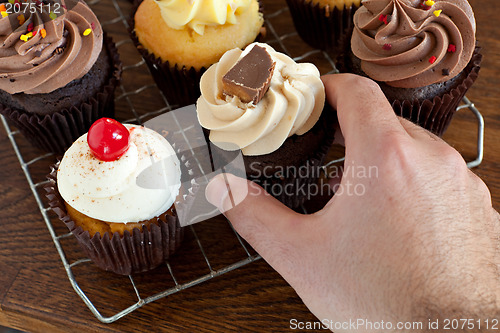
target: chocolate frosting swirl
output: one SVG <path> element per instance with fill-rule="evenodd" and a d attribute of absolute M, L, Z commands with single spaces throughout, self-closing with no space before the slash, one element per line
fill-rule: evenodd
<path fill-rule="evenodd" d="M 12 94 L 19 93 L 33 94 L 44 93 L 49 93 L 83 76 L 91 69 L 101 52 L 103 35 L 102 29 L 95 15 L 83 1 L 67 0 L 58 0 L 51 2 L 34 2 L 28 0 L 27 4 L 36 4 L 34 13 L 30 13 L 30 7 L 24 10 L 25 1 L 18 14 L 13 11 L 0 19 L 0 89 Z"/>
<path fill-rule="evenodd" d="M 362 7 L 355 13 L 354 20 L 355 27 L 351 42 L 352 50 L 355 56 L 361 60 L 361 68 L 372 79 L 385 82 L 391 86 L 405 88 L 415 88 L 445 81 L 457 75 L 466 67 L 472 56 L 475 46 L 475 21 L 472 9 L 466 0 L 436 0 L 432 1 L 412 0 L 365 0 Z"/>

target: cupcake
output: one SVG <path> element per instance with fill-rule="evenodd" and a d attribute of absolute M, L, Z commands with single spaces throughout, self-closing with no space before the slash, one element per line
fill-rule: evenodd
<path fill-rule="evenodd" d="M 89 258 L 99 267 L 105 270 L 125 275 L 146 271 L 155 268 L 167 259 L 178 249 L 183 238 L 183 230 L 180 225 L 176 210 L 186 202 L 181 185 L 181 164 L 174 149 L 166 139 L 155 131 L 136 125 L 123 125 L 109 118 L 102 118 L 93 124 L 88 133 L 81 136 L 66 152 L 58 165 L 49 176 L 50 181 L 46 188 L 51 207 L 74 235 Z"/>
<path fill-rule="evenodd" d="M 243 48 L 254 41 L 260 34 L 264 20 L 257 0 L 226 0 L 216 1 L 198 0 L 194 1 L 178 0 L 143 0 L 138 6 L 137 10 L 132 14 L 131 31 L 131 37 L 147 64 L 157 85 L 163 93 L 171 105 L 183 106 L 195 103 L 200 94 L 199 87 L 199 81 L 202 74 L 209 66 L 218 61 L 225 51 L 235 48 Z"/>
<path fill-rule="evenodd" d="M 331 118 L 333 112 L 322 112 L 325 105 L 325 93 L 318 69 L 311 63 L 296 63 L 287 55 L 277 52 L 267 44 L 255 43 L 248 46 L 245 50 L 235 49 L 226 52 L 218 62 L 210 67 L 200 79 L 201 95 L 197 102 L 197 112 L 199 123 L 209 134 L 209 140 L 217 147 L 211 154 L 231 161 L 240 150 L 243 155 L 247 177 L 262 186 L 271 194 L 290 207 L 295 208 L 308 199 L 313 185 L 317 182 L 323 160 L 333 140 L 333 122 Z"/>
<path fill-rule="evenodd" d="M 335 58 L 349 48 L 349 43 L 353 28 L 353 15 L 360 5 L 361 0 L 286 0 L 296 29 L 300 37 L 308 44 L 313 47 L 330 52 Z"/>
<path fill-rule="evenodd" d="M 95 15 L 83 1 L 61 1 L 51 3 L 40 3 L 28 8 L 35 10 L 18 11 L 8 3 L 2 4 L 2 18 L 0 18 L 0 38 L 3 42 L 0 46 L 0 113 L 7 117 L 24 135 L 36 147 L 55 153 L 61 154 L 80 136 L 86 132 L 94 121 L 103 116 L 112 116 L 114 112 L 114 91 L 121 74 L 121 65 L 115 45 L 104 33 Z M 30 6 L 36 3 L 29 1 Z"/>
<path fill-rule="evenodd" d="M 472 8 L 466 0 L 447 1 L 391 0 L 372 0 L 364 2 L 362 7 L 357 11 L 354 17 L 355 27 L 351 42 L 352 52 L 345 60 L 344 70 L 367 76 L 377 81 L 397 114 L 408 119 L 440 136 L 444 133 L 463 96 L 477 78 L 482 57 L 476 45 L 475 33 L 476 27 Z"/>

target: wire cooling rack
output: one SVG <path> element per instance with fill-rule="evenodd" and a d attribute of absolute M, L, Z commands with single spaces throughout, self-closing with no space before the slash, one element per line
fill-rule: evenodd
<path fill-rule="evenodd" d="M 147 304 L 196 285 L 248 264 L 261 258 L 234 230 L 228 221 L 224 220 L 225 228 L 218 227 L 234 235 L 234 242 L 227 251 L 201 237 L 197 231 L 197 227 L 212 225 L 213 221 L 207 221 L 187 228 L 191 244 L 184 244 L 180 251 L 161 268 L 149 273 L 124 277 L 101 271 L 92 265 L 79 249 L 74 238 L 50 210 L 42 192 L 45 181 L 44 176 L 57 158 L 51 154 L 34 155 L 32 150 L 27 150 L 23 138 L 16 129 L 12 129 L 3 116 L 0 116 L 10 141 L 57 250 L 72 286 L 98 320 L 105 323 L 111 323 Z M 104 28 L 115 40 L 124 64 L 123 80 L 116 93 L 116 118 L 121 121 L 141 124 L 161 113 L 174 109 L 157 89 L 149 75 L 147 68 L 128 37 L 128 15 L 132 6 L 128 0 L 96 0 L 88 3 L 98 16 Z M 268 34 L 265 41 L 279 51 L 286 53 L 298 61 L 305 61 L 315 63 L 323 74 L 338 72 L 334 63 L 327 53 L 310 48 L 302 42 L 293 28 L 287 8 L 283 0 L 266 4 L 265 19 Z M 116 296 L 121 299 L 92 300 L 88 287 L 90 279 L 93 284 L 108 288 L 106 283 L 113 285 L 108 289 L 113 290 L 121 286 L 130 293 L 130 303 L 118 309 L 109 309 L 113 303 L 125 304 L 122 295 Z M 463 103 L 458 109 L 470 110 L 478 120 L 477 155 L 476 159 L 468 163 L 469 168 L 479 166 L 483 157 L 484 119 L 472 102 L 464 97 Z M 172 279 L 160 290 L 149 290 L 148 274 L 154 275 L 150 279 L 157 279 L 159 275 L 162 280 Z M 342 163 L 343 157 L 328 162 L 324 168 L 336 163 Z M 218 261 L 225 252 L 236 254 Z M 183 269 L 182 262 L 190 262 L 190 269 Z M 186 270 L 193 271 L 195 275 L 186 277 Z M 195 262 L 199 264 L 199 269 L 192 269 Z M 278 19 L 285 23 L 277 24 Z M 179 131 L 185 130 L 179 127 Z"/>

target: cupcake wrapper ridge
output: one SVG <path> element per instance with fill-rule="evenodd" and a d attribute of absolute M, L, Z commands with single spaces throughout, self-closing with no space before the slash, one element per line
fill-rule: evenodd
<path fill-rule="evenodd" d="M 313 6 L 311 1 L 301 0 L 287 0 L 288 5 L 294 24 L 296 30 L 301 38 L 312 47 L 316 48 L 336 54 L 340 54 L 349 48 L 352 33 L 354 25 L 353 20 L 354 13 L 360 7 L 355 5 L 347 7 L 346 6 L 340 11 L 336 6 L 332 9 L 327 6 L 322 7 L 319 3 Z"/>
<path fill-rule="evenodd" d="M 174 216 L 164 213 L 157 217 L 157 225 L 153 223 L 149 227 L 143 226 L 142 230 L 134 228 L 132 232 L 126 231 L 121 235 L 116 231 L 112 236 L 107 232 L 103 235 L 96 233 L 93 237 L 81 227 L 76 225 L 67 212 L 64 202 L 57 188 L 56 178 L 58 164 L 55 164 L 47 177 L 50 182 L 45 186 L 46 196 L 49 200 L 49 206 L 57 215 L 75 237 L 86 255 L 101 269 L 123 275 L 145 272 L 156 268 L 170 258 L 180 247 L 184 237 L 184 229 L 180 226 L 178 213 L 183 214 L 189 210 L 194 201 L 199 185 L 192 181 L 191 186 L 175 204 Z M 183 155 L 183 172 L 190 169 L 192 165 L 190 158 Z"/>

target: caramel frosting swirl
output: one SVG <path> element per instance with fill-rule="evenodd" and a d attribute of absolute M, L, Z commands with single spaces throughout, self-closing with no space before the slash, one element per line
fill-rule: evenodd
<path fill-rule="evenodd" d="M 355 27 L 351 42 L 352 50 L 355 56 L 361 60 L 361 68 L 372 79 L 385 82 L 391 86 L 405 88 L 416 88 L 445 81 L 457 75 L 466 67 L 472 56 L 475 46 L 475 32 L 476 28 L 474 16 L 472 9 L 467 0 L 436 0 L 432 1 L 412 0 L 365 0 L 362 7 L 355 13 L 354 20 Z"/>
<path fill-rule="evenodd" d="M 12 7 L 5 6 L 0 19 L 0 89 L 12 94 L 19 93 L 34 94 L 51 92 L 66 85 L 72 81 L 81 78 L 91 69 L 101 52 L 103 36 L 102 29 L 95 15 L 83 1 L 67 0 L 58 0 L 50 2 L 44 2 L 28 0 L 23 2 L 21 7 L 17 11 Z"/>
<path fill-rule="evenodd" d="M 197 102 L 197 113 L 200 124 L 205 128 L 210 130 L 210 141 L 219 147 L 226 150 L 235 150 L 240 149 L 244 155 L 252 156 L 268 154 L 278 149 L 289 136 L 296 135 L 303 135 L 313 127 L 321 115 L 325 101 L 325 91 L 321 80 L 319 70 L 311 63 L 296 63 L 293 59 L 282 53 L 277 52 L 267 44 L 259 43 L 252 43 L 243 51 L 239 49 L 233 49 L 225 53 L 218 63 L 211 66 L 202 76 L 200 86 L 202 95 Z M 252 103 L 243 103 L 239 97 L 224 95 L 222 78 L 232 67 L 252 49 L 256 45 L 265 48 L 275 64 L 269 88 L 262 99 L 256 105 Z"/>

